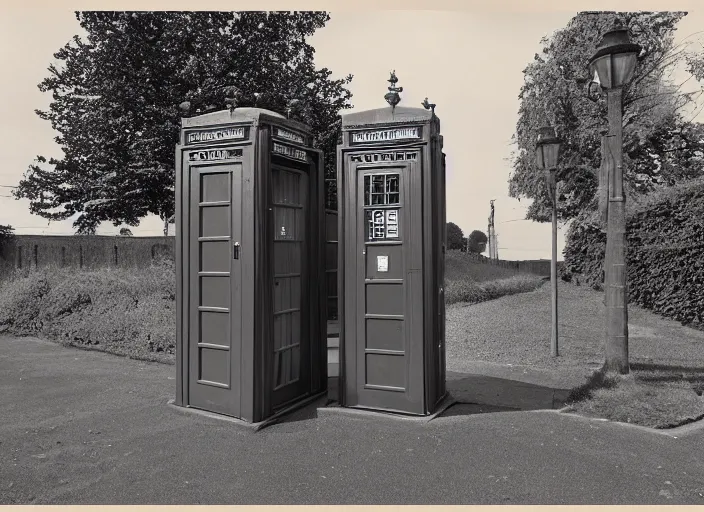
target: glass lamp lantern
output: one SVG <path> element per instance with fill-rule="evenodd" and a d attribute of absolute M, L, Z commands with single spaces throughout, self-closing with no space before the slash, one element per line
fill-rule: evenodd
<path fill-rule="evenodd" d="M 548 126 L 539 128 L 538 140 L 536 146 L 536 159 L 539 170 L 552 170 L 556 168 L 558 160 L 561 143 L 556 136 L 554 127 Z"/>
<path fill-rule="evenodd" d="M 589 69 L 592 77 L 596 75 L 602 88 L 609 89 L 622 87 L 632 79 L 641 47 L 630 41 L 628 30 L 619 24 L 616 24 L 613 29 L 604 34 L 595 54 L 590 60 Z"/>

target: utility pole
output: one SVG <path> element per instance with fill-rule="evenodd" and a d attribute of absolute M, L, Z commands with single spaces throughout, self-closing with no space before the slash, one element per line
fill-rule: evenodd
<path fill-rule="evenodd" d="M 490 215 L 488 221 L 488 232 L 487 234 L 489 246 L 489 259 L 498 259 L 498 249 L 496 245 L 496 239 L 494 223 L 495 209 L 494 205 L 495 199 L 491 199 L 490 202 Z"/>

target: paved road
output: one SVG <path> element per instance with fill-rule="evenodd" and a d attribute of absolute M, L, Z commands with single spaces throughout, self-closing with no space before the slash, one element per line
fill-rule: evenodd
<path fill-rule="evenodd" d="M 704 504 L 704 433 L 701 429 L 676 438 L 622 425 L 583 419 L 546 411 L 475 414 L 477 407 L 462 405 L 450 409 L 447 415 L 424 425 L 334 416 L 316 418 L 314 407 L 301 412 L 287 422 L 253 433 L 211 418 L 182 413 L 166 405 L 174 390 L 174 367 L 127 360 L 110 355 L 65 348 L 37 340 L 0 337 L 0 503 L 79 504 L 661 504 Z"/>

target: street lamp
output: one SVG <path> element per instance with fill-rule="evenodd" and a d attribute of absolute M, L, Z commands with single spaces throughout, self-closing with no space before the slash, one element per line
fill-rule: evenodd
<path fill-rule="evenodd" d="M 551 271 L 552 306 L 552 320 L 551 349 L 553 357 L 557 357 L 559 353 L 558 348 L 558 320 L 557 297 L 557 209 L 556 186 L 556 170 L 561 142 L 556 136 L 554 127 L 547 126 L 539 129 L 538 139 L 536 146 L 536 157 L 538 168 L 545 172 L 549 197 L 551 201 L 552 213 L 552 248 Z"/>
<path fill-rule="evenodd" d="M 607 181 L 609 190 L 607 216 L 607 238 L 605 264 L 606 342 L 606 354 L 605 369 L 615 370 L 622 374 L 629 374 L 628 349 L 628 333 L 626 247 L 625 195 L 623 189 L 622 149 L 623 87 L 629 83 L 634 73 L 640 48 L 637 44 L 631 43 L 627 29 L 617 21 L 612 29 L 604 34 L 595 54 L 590 60 L 589 71 L 592 77 L 596 76 L 607 97 L 609 130 L 605 147 L 612 157 L 613 165 L 607 167 L 609 174 Z"/>

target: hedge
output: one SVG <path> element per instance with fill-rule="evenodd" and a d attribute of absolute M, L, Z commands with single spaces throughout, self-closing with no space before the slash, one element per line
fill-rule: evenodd
<path fill-rule="evenodd" d="M 627 201 L 627 253 L 629 302 L 643 307 L 692 327 L 704 328 L 704 179 L 698 179 L 687 183 L 658 190 L 636 201 Z M 603 269 L 606 235 L 594 211 L 572 221 L 566 235 L 565 261 L 563 280 L 581 280 L 596 289 L 603 289 L 604 276 Z"/>

